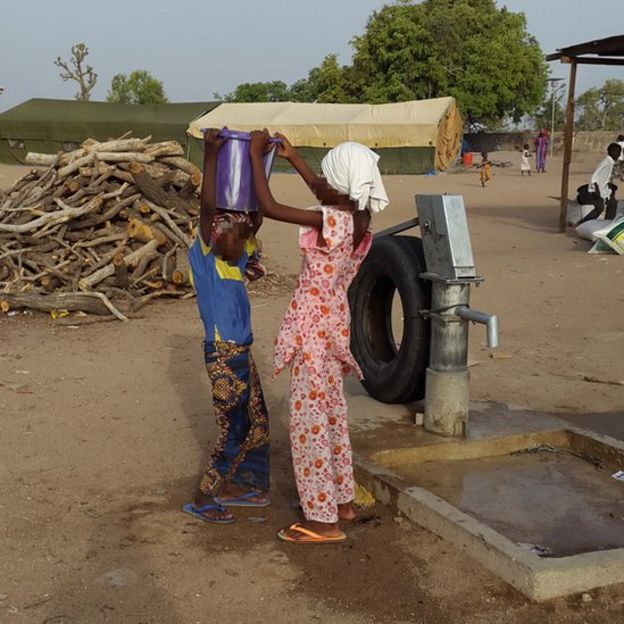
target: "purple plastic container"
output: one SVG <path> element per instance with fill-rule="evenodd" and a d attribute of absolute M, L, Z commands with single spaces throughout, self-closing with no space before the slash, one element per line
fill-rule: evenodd
<path fill-rule="evenodd" d="M 256 212 L 259 208 L 253 183 L 251 165 L 249 155 L 251 135 L 246 132 L 229 130 L 224 128 L 219 132 L 219 136 L 226 139 L 217 156 L 216 189 L 216 203 L 218 208 L 233 211 Z M 271 150 L 264 157 L 265 172 L 268 180 L 275 156 L 275 150 Z M 279 139 L 272 138 L 271 143 L 279 143 Z"/>

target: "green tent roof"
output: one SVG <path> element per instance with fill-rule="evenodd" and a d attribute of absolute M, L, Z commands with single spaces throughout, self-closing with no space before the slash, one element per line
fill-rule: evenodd
<path fill-rule="evenodd" d="M 174 139 L 186 143 L 186 131 L 189 121 L 215 108 L 220 102 L 171 103 L 152 105 L 120 104 L 104 102 L 82 102 L 71 100 L 31 99 L 0 114 L 0 139 L 81 142 L 90 137 L 100 141 L 120 135 L 131 130 L 134 136 L 152 135 L 154 141 Z"/>

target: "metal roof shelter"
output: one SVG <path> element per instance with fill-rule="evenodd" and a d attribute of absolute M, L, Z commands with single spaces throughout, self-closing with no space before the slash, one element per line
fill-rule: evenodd
<path fill-rule="evenodd" d="M 564 141 L 564 157 L 561 187 L 560 219 L 559 224 L 560 231 L 564 232 L 566 228 L 569 176 L 574 126 L 575 92 L 577 65 L 599 65 L 624 66 L 624 35 L 619 35 L 558 49 L 555 53 L 546 56 L 547 61 L 559 61 L 570 65 Z"/>

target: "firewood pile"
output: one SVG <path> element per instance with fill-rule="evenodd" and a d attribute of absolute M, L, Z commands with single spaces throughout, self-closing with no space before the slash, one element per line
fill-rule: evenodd
<path fill-rule="evenodd" d="M 183 157 L 183 147 L 175 141 L 151 143 L 149 137 L 142 139 L 125 136 L 108 142 L 85 141 L 79 149 L 55 155 L 29 153 L 27 163 L 44 168 L 33 169 L 4 194 L 0 193 L 0 308 L 4 313 L 13 308 L 27 308 L 46 311 L 81 311 L 93 314 L 113 316 L 123 320 L 154 298 L 193 296 L 189 282 L 187 254 L 199 216 L 198 188 L 201 180 L 200 171 Z"/>

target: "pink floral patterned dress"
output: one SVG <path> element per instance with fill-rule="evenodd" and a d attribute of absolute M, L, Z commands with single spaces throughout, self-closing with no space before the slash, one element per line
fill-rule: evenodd
<path fill-rule="evenodd" d="M 347 422 L 347 406 L 343 392 L 343 376 L 351 372 L 361 377 L 361 372 L 350 351 L 350 315 L 347 297 L 347 291 L 372 243 L 372 233 L 367 232 L 357 249 L 353 250 L 353 216 L 348 212 L 326 207 L 312 208 L 323 212 L 322 237 L 327 245 L 318 246 L 318 228 L 301 228 L 299 241 L 303 256 L 301 270 L 296 287 L 276 340 L 274 356 L 274 376 L 289 364 L 292 370 L 290 394 L 290 436 L 294 470 L 301 503 L 306 519 L 330 523 L 338 522 L 337 505 L 350 502 L 354 499 L 354 484 L 351 451 Z"/>

